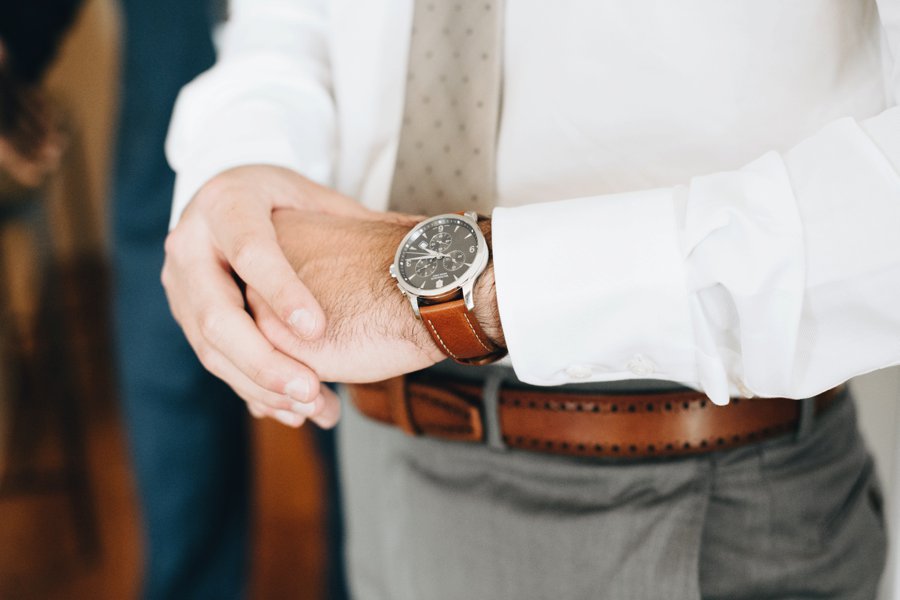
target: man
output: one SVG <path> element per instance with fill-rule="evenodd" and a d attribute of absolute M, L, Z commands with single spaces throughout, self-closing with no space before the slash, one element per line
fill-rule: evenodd
<path fill-rule="evenodd" d="M 253 412 L 293 425 L 336 422 L 339 403 L 319 382 L 386 383 L 353 387 L 356 408 L 346 407 L 341 445 L 347 494 L 351 585 L 359 598 L 650 598 L 873 597 L 885 555 L 877 483 L 841 383 L 854 375 L 900 362 L 900 249 L 892 240 L 900 215 L 898 72 L 891 58 L 900 52 L 900 2 L 571 2 L 418 2 L 407 3 L 235 1 L 221 60 L 183 93 L 168 143 L 178 182 L 163 279 L 173 312 L 204 364 L 238 391 Z M 430 367 L 447 356 L 475 364 L 491 361 L 508 349 L 513 367 Z M 491 222 L 451 214 L 494 207 Z M 379 213 L 385 209 L 438 216 L 437 221 Z"/>

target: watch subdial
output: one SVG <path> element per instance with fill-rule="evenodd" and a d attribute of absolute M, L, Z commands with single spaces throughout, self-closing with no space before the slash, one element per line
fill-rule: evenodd
<path fill-rule="evenodd" d="M 453 250 L 446 256 L 442 260 L 444 268 L 451 272 L 456 271 L 463 267 L 465 263 L 465 257 L 462 251 L 458 250 Z"/>
<path fill-rule="evenodd" d="M 446 232 L 442 232 L 434 235 L 429 242 L 428 247 L 432 250 L 443 253 L 449 248 L 453 240 L 452 234 Z"/>
<path fill-rule="evenodd" d="M 415 268 L 415 273 L 423 278 L 427 278 L 435 272 L 437 265 L 437 259 L 423 259 L 418 261 L 418 263 Z"/>

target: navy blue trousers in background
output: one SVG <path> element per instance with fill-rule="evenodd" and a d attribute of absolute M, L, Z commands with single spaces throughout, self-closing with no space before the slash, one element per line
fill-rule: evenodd
<path fill-rule="evenodd" d="M 246 408 L 230 389 L 203 369 L 170 314 L 159 280 L 171 203 L 174 176 L 166 163 L 163 147 L 172 108 L 179 89 L 215 61 L 210 35 L 211 11 L 207 0 L 124 0 L 123 77 L 115 171 L 112 194 L 115 318 L 123 412 L 136 476 L 143 525 L 145 563 L 142 596 L 148 599 L 223 599 L 245 597 L 250 556 L 249 523 L 250 470 Z M 336 484 L 332 470 L 326 473 L 332 499 L 329 517 L 330 559 L 329 598 L 344 598 L 340 520 L 336 510 Z M 319 433 L 317 441 L 327 467 L 333 465 L 333 435 Z"/>
<path fill-rule="evenodd" d="M 243 403 L 222 383 L 204 371 L 171 316 L 159 280 L 172 195 L 173 175 L 164 158 L 163 144 L 178 89 L 214 62 L 208 5 L 204 0 L 123 0 L 123 72 L 120 120 L 112 196 L 115 318 L 123 411 L 137 483 L 144 535 L 143 598 L 244 598 L 248 563 L 249 479 L 247 422 Z"/>

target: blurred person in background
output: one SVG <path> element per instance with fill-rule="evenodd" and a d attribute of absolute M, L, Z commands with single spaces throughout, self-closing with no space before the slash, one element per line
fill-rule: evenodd
<path fill-rule="evenodd" d="M 122 91 L 112 202 L 112 226 L 115 278 L 115 315 L 123 408 L 133 457 L 146 539 L 143 597 L 150 599 L 189 598 L 241 598 L 247 594 L 251 543 L 249 527 L 251 476 L 246 411 L 229 387 L 203 369 L 170 314 L 159 280 L 174 177 L 164 158 L 163 145 L 174 101 L 180 87 L 213 64 L 215 53 L 210 31 L 224 8 L 207 0 L 123 0 L 124 29 Z M 330 528 L 329 598 L 341 598 L 343 585 L 338 530 Z M 334 494 L 334 475 L 330 470 L 332 437 L 317 438 L 325 459 L 326 477 Z"/>
<path fill-rule="evenodd" d="M 63 146 L 58 127 L 57 116 L 41 88 L 41 81 L 55 55 L 64 35 L 74 21 L 82 0 L 37 0 L 26 2 L 2 0 L 0 4 L 0 190 L 8 194 L 16 190 L 35 188 L 57 167 Z"/>
<path fill-rule="evenodd" d="M 173 179 L 161 149 L 175 94 L 183 84 L 212 63 L 214 56 L 209 36 L 210 21 L 206 0 L 187 2 L 124 1 L 126 25 L 123 96 L 113 204 L 119 361 L 125 419 L 129 432 L 146 530 L 144 588 L 145 598 L 239 598 L 246 587 L 249 485 L 245 418 L 228 387 L 200 370 L 167 312 L 157 277 Z M 36 187 L 57 167 L 64 142 L 56 124 L 57 114 L 39 86 L 64 32 L 71 24 L 81 3 L 73 0 L 5 0 L 0 3 L 0 186 L 5 195 Z"/>

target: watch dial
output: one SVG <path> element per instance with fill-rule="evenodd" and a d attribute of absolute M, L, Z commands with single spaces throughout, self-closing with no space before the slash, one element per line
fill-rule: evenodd
<path fill-rule="evenodd" d="M 399 273 L 402 279 L 416 288 L 428 291 L 437 289 L 458 281 L 468 270 L 474 262 L 478 248 L 478 239 L 471 224 L 459 218 L 448 217 L 435 220 L 416 230 L 405 243 L 401 251 L 399 261 Z"/>

